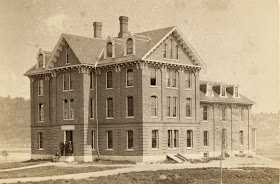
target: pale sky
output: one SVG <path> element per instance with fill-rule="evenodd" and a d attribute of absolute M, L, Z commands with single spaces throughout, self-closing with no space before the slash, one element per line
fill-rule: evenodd
<path fill-rule="evenodd" d="M 117 36 L 119 29 L 119 16 L 129 16 L 129 32 L 134 33 L 176 25 L 208 67 L 201 71 L 201 80 L 209 80 L 231 84 L 239 84 L 241 93 L 256 102 L 252 109 L 252 113 L 265 112 L 274 112 L 279 111 L 279 4 L 278 0 L 159 0 L 155 1 L 145 0 L 112 0 L 108 1 L 102 0 L 84 0 L 80 1 L 68 0 L 0 0 L 0 96 L 5 96 L 30 98 L 29 81 L 23 74 L 36 63 L 36 54 L 39 48 L 52 51 L 62 32 L 84 36 L 92 37 L 93 33 L 92 22 L 98 21 L 103 23 L 103 36 Z"/>

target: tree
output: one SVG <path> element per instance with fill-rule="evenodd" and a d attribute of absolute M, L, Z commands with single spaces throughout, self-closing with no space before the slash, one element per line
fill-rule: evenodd
<path fill-rule="evenodd" d="M 3 150 L 1 153 L 2 156 L 5 157 L 5 161 L 6 163 L 7 158 L 9 155 L 7 151 Z"/>

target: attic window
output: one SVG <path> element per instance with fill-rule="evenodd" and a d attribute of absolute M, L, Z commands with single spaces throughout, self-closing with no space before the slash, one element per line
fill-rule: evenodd
<path fill-rule="evenodd" d="M 38 68 L 43 68 L 43 54 L 39 54 L 38 64 Z"/>
<path fill-rule="evenodd" d="M 179 58 L 179 47 L 180 46 L 176 45 L 175 54 L 176 59 L 178 60 Z"/>
<path fill-rule="evenodd" d="M 220 95 L 224 97 L 226 96 L 226 87 L 227 86 L 223 85 L 221 87 L 221 94 Z"/>
<path fill-rule="evenodd" d="M 208 83 L 207 86 L 207 96 L 213 96 L 213 92 L 212 88 L 213 84 L 212 83 Z"/>
<path fill-rule="evenodd" d="M 164 44 L 164 47 L 163 58 L 167 58 L 167 52 L 168 48 L 167 50 L 167 44 Z"/>
<path fill-rule="evenodd" d="M 108 42 L 106 47 L 107 51 L 107 57 L 110 58 L 112 57 L 112 42 Z"/>
<path fill-rule="evenodd" d="M 69 58 L 70 52 L 70 48 L 68 44 L 66 47 L 66 64 L 69 64 L 70 63 Z"/>
<path fill-rule="evenodd" d="M 170 48 L 169 55 L 170 59 L 173 59 L 173 40 L 170 40 Z"/>
<path fill-rule="evenodd" d="M 126 45 L 127 49 L 127 55 L 133 54 L 133 41 L 130 37 L 127 41 Z"/>
<path fill-rule="evenodd" d="M 237 97 L 238 99 L 239 95 L 239 91 L 238 86 L 235 86 L 234 89 L 234 97 Z"/>

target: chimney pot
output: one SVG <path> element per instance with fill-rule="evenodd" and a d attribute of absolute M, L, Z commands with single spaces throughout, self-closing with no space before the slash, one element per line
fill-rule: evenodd
<path fill-rule="evenodd" d="M 128 33 L 128 17 L 124 16 L 120 16 L 119 18 L 120 24 L 120 31 L 118 35 L 119 38 L 121 38 L 126 34 Z"/>
<path fill-rule="evenodd" d="M 102 23 L 100 22 L 95 22 L 93 23 L 94 31 L 94 38 L 102 38 Z"/>

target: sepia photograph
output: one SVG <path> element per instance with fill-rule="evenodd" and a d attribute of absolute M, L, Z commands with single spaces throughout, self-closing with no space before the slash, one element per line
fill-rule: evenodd
<path fill-rule="evenodd" d="M 0 179 L 0 183 L 60 184 L 69 183 L 87 184 L 91 183 L 102 184 L 174 184 L 280 184 L 280 128 L 279 21 L 279 0 L 99 0 L 0 0 Z"/>

